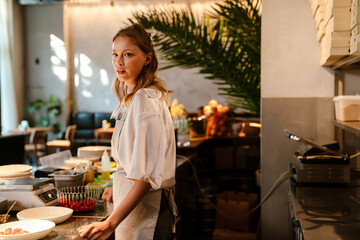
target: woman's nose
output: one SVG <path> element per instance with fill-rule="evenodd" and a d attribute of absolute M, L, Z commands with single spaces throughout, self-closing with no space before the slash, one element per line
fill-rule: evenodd
<path fill-rule="evenodd" d="M 124 62 L 122 58 L 120 56 L 119 58 L 114 61 L 120 66 L 123 66 L 124 64 Z"/>

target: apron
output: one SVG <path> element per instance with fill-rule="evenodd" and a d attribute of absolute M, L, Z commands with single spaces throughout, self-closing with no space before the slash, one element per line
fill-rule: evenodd
<path fill-rule="evenodd" d="M 162 189 L 154 191 L 149 191 L 138 205 L 133 210 L 118 226 L 115 230 L 115 240 L 152 240 L 154 237 L 155 228 L 157 223 L 160 206 Z M 112 174 L 113 178 L 113 194 L 114 208 L 116 208 L 125 196 L 133 184 L 133 181 L 126 178 L 126 174 L 120 163 L 117 163 L 117 171 Z M 115 160 L 118 155 L 120 134 L 126 118 L 126 112 L 122 112 L 116 123 L 111 142 L 112 148 L 112 154 Z M 176 206 L 174 201 L 173 194 L 171 194 L 172 196 L 168 198 L 171 203 L 171 206 Z M 171 212 L 174 212 L 173 208 Z"/>

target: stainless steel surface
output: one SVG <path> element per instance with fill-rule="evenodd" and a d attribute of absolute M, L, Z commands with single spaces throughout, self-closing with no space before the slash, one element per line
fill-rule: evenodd
<path fill-rule="evenodd" d="M 78 213 L 74 212 L 74 214 L 66 221 L 62 223 L 56 225 L 52 232 L 45 238 L 41 239 L 44 240 L 56 239 L 63 240 L 68 240 L 81 239 L 79 236 L 79 230 L 86 225 L 90 224 L 94 222 L 100 221 L 104 219 L 109 215 L 111 210 L 107 208 L 107 204 L 101 201 L 97 206 L 95 210 L 93 211 L 82 213 Z M 19 220 L 16 217 L 17 212 L 10 212 L 11 216 L 9 221 L 15 221 Z"/>
<path fill-rule="evenodd" d="M 352 175 L 351 186 L 345 187 L 317 186 L 298 186 L 292 185 L 292 190 L 289 194 L 290 211 L 293 218 L 294 223 L 298 222 L 301 229 L 304 239 L 331 240 L 344 240 L 357 239 L 360 234 L 360 177 Z"/>

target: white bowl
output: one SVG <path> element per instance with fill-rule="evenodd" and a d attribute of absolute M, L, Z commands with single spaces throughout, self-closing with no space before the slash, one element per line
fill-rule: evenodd
<path fill-rule="evenodd" d="M 61 223 L 65 221 L 70 218 L 73 213 L 73 210 L 69 208 L 54 206 L 47 206 L 45 207 L 41 207 L 31 208 L 21 211 L 17 213 L 17 218 L 20 220 L 28 220 L 33 219 L 48 220 L 53 222 L 56 224 Z"/>
<path fill-rule="evenodd" d="M 0 239 L 5 240 L 34 240 L 41 239 L 47 236 L 52 230 L 55 226 L 55 223 L 51 221 L 43 220 L 26 220 L 24 221 L 19 221 L 11 222 L 3 224 L 0 224 L 0 231 L 5 231 L 6 228 L 10 228 L 14 229 L 16 228 L 20 228 L 29 232 L 29 233 L 22 234 L 8 235 L 0 235 Z"/>

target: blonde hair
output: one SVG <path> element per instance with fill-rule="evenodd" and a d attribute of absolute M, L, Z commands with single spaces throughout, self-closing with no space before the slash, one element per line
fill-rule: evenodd
<path fill-rule="evenodd" d="M 161 94 L 161 100 L 166 101 L 168 105 L 170 101 L 170 96 L 169 94 L 173 91 L 168 91 L 166 84 L 163 80 L 157 77 L 158 65 L 158 61 L 154 47 L 151 39 L 151 35 L 145 31 L 145 29 L 139 24 L 134 24 L 126 28 L 120 30 L 113 38 L 113 43 L 116 38 L 120 36 L 129 38 L 131 41 L 145 53 L 152 53 L 152 59 L 150 63 L 144 66 L 137 78 L 136 84 L 132 92 L 128 93 L 128 89 L 125 82 L 119 80 L 115 77 L 112 84 L 112 88 L 116 95 L 118 99 L 119 103 L 117 107 L 113 112 L 111 118 L 117 118 L 120 112 L 123 105 L 127 108 L 129 103 L 139 89 L 146 88 L 150 87 L 158 90 Z"/>

